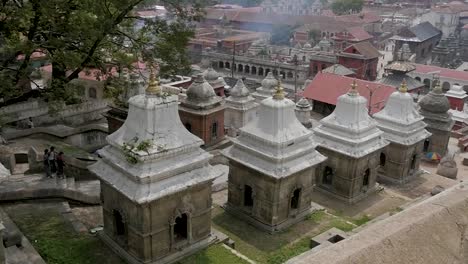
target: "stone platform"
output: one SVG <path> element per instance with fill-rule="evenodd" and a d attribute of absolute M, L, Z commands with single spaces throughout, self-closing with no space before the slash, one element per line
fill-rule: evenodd
<path fill-rule="evenodd" d="M 44 198 L 63 198 L 89 204 L 100 204 L 100 185 L 99 181 L 75 181 L 74 178 L 59 179 L 55 178 L 47 178 L 41 174 L 21 175 L 13 175 L 3 179 L 0 184 L 0 201 L 11 201 Z"/>

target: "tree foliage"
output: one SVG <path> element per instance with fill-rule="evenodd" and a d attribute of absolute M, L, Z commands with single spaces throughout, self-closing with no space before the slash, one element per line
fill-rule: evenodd
<path fill-rule="evenodd" d="M 335 0 L 331 5 L 332 12 L 336 14 L 336 15 L 340 15 L 354 13 L 358 13 L 362 10 L 364 2 L 364 0 Z"/>
<path fill-rule="evenodd" d="M 208 0 L 162 0 L 156 1 L 130 0 L 5 0 L 0 3 L 0 81 L 2 85 L 0 89 L 0 98 L 12 98 L 22 91 L 22 87 L 30 83 L 29 76 L 33 70 L 31 65 L 33 53 L 39 51 L 45 53 L 47 61 L 51 63 L 52 71 L 51 83 L 44 96 L 50 101 L 62 101 L 71 95 L 67 86 L 83 72 L 90 68 L 97 68 L 102 75 L 112 71 L 130 68 L 135 61 L 142 60 L 148 62 L 159 61 L 162 75 L 170 75 L 189 71 L 189 63 L 185 53 L 186 46 L 193 33 L 193 22 L 203 17 L 202 8 Z M 134 7 L 141 5 L 149 5 L 154 3 L 165 6 L 169 14 L 169 19 L 148 19 L 138 16 Z M 18 55 L 25 57 L 21 62 L 17 60 Z"/>

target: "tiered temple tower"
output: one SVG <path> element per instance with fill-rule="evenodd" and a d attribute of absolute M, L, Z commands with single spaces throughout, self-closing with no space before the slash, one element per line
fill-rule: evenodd
<path fill-rule="evenodd" d="M 266 77 L 262 82 L 260 87 L 256 89 L 256 90 L 252 95 L 258 103 L 267 98 L 272 96 L 275 92 L 275 88 L 278 84 L 278 81 L 274 76 L 272 72 L 269 72 Z"/>
<path fill-rule="evenodd" d="M 255 118 L 259 104 L 255 102 L 255 99 L 251 96 L 249 91 L 246 87 L 241 79 L 239 79 L 236 84 L 231 90 L 230 95 L 226 100 L 225 119 L 225 125 L 228 129 L 229 135 L 234 137 L 238 135 L 240 128 L 244 126 Z"/>
<path fill-rule="evenodd" d="M 412 97 L 407 91 L 406 81 L 404 81 L 399 90 L 393 93 L 389 98 L 384 109 L 373 116 L 378 123 L 378 127 L 384 132 L 384 138 L 388 140 L 390 144 L 380 155 L 380 161 L 379 178 L 387 181 L 401 183 L 407 182 L 411 176 L 417 175 L 420 171 L 419 167 L 420 159 L 423 154 L 423 146 L 425 141 L 431 134 L 425 130 L 426 125 L 422 120 L 424 119 L 418 112 Z"/>
<path fill-rule="evenodd" d="M 208 245 L 216 239 L 211 233 L 211 187 L 213 179 L 221 175 L 215 175 L 208 162 L 212 156 L 200 148 L 203 141 L 186 130 L 178 116 L 178 96 L 164 94 L 152 74 L 146 93 L 132 97 L 129 101 L 129 112 L 124 124 L 114 133 L 107 137 L 108 145 L 99 151 L 102 159 L 88 168 L 100 179 L 104 224 L 104 230 L 100 235 L 107 244 L 129 263 L 166 263 L 175 261 Z"/>
<path fill-rule="evenodd" d="M 317 179 L 317 189 L 349 203 L 354 203 L 366 197 L 376 189 L 376 181 L 380 154 L 389 143 L 382 136 L 383 132 L 377 128 L 376 123 L 368 114 L 367 105 L 367 100 L 358 94 L 356 83 L 354 81 L 349 92 L 339 97 L 337 103 L 335 111 L 330 115 L 321 120 L 319 126 L 314 129 L 317 143 L 319 144 L 317 150 L 329 158 L 323 165 L 318 172 Z"/>
<path fill-rule="evenodd" d="M 316 166 L 327 159 L 315 150 L 315 144 L 311 138 L 312 132 L 304 127 L 297 119 L 294 112 L 295 103 L 284 97 L 283 89 L 278 87 L 274 96 L 263 100 L 260 105 L 257 118 L 242 128 L 239 137 L 232 139 L 233 145 L 222 152 L 230 160 L 230 170 L 228 182 L 228 197 L 227 210 L 232 213 L 269 232 L 275 232 L 302 220 L 309 214 L 311 206 L 311 194 L 314 184 Z"/>
<path fill-rule="evenodd" d="M 224 139 L 224 114 L 225 108 L 223 99 L 215 94 L 213 87 L 206 81 L 202 75 L 197 75 L 194 79 L 194 81 L 187 90 L 185 99 L 181 99 L 181 103 L 179 106 L 179 112 L 180 118 L 187 129 L 195 135 L 202 139 L 205 143 L 205 147 L 212 146 L 220 142 Z"/>
<path fill-rule="evenodd" d="M 424 152 L 435 152 L 441 155 L 445 155 L 450 137 L 451 132 L 454 122 L 452 115 L 448 112 L 450 108 L 450 102 L 444 94 L 440 85 L 440 81 L 436 81 L 436 85 L 433 90 L 423 97 L 419 102 L 420 110 L 420 114 L 424 117 L 424 121 L 427 125 L 427 130 L 432 134 L 430 138 L 426 139 L 423 149 Z"/>

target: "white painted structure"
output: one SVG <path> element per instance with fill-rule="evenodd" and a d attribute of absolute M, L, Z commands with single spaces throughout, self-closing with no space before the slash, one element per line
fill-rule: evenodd
<path fill-rule="evenodd" d="M 373 116 L 378 123 L 378 127 L 384 132 L 383 137 L 391 142 L 406 146 L 409 146 L 428 138 L 431 134 L 425 129 L 426 125 L 423 121 L 424 117 L 419 114 L 411 94 L 400 89 L 400 90 L 393 93 L 389 98 L 384 109 Z"/>
<path fill-rule="evenodd" d="M 272 72 L 269 72 L 266 77 L 261 83 L 261 87 L 257 88 L 256 90 L 252 95 L 258 103 L 259 103 L 265 99 L 272 96 L 275 92 L 275 87 L 277 87 L 278 83 L 278 81 L 274 76 Z"/>
<path fill-rule="evenodd" d="M 243 79 L 239 79 L 234 87 L 231 89 L 229 97 L 225 99 L 226 105 L 224 122 L 230 136 L 237 136 L 240 128 L 246 125 L 246 124 L 254 119 L 257 113 L 256 111 L 259 105 L 251 95 L 249 91 L 245 86 L 242 80 Z"/>
<path fill-rule="evenodd" d="M 356 89 L 352 88 L 347 94 L 342 95 L 338 98 L 335 111 L 330 115 L 322 119 L 319 126 L 314 129 L 317 143 L 322 147 L 347 156 L 356 158 L 360 158 L 387 146 L 390 143 L 382 137 L 383 132 L 377 128 L 377 123 L 369 116 L 367 106 L 367 101 L 364 97 L 359 95 Z"/>
<path fill-rule="evenodd" d="M 312 123 L 311 116 L 312 107 L 308 100 L 304 97 L 303 96 L 296 104 L 295 111 L 297 119 L 302 123 L 305 127 L 310 128 L 312 127 Z"/>
<path fill-rule="evenodd" d="M 257 171 L 274 178 L 283 178 L 316 165 L 327 159 L 315 150 L 316 144 L 312 138 L 312 132 L 303 126 L 296 117 L 294 111 L 295 106 L 294 102 L 288 99 L 284 98 L 284 94 L 277 94 L 262 101 L 259 108 L 257 118 L 242 128 L 239 137 L 232 139 L 233 146 L 223 151 L 224 155 L 231 159 Z"/>

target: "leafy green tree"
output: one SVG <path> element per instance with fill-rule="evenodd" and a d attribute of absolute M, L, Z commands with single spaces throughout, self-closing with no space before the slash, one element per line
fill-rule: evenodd
<path fill-rule="evenodd" d="M 335 0 L 331 5 L 332 10 L 336 15 L 340 15 L 352 13 L 357 13 L 361 11 L 362 11 L 364 0 Z"/>
<path fill-rule="evenodd" d="M 189 71 L 189 62 L 186 55 L 186 46 L 193 33 L 193 22 L 198 20 L 203 16 L 202 8 L 208 0 L 163 0 L 157 1 L 127 0 L 3 0 L 0 4 L 0 79 L 2 83 L 0 90 L 0 98 L 13 98 L 29 81 L 29 77 L 32 71 L 31 56 L 35 51 L 43 52 L 52 66 L 52 76 L 51 83 L 45 94 L 49 101 L 62 101 L 71 95 L 67 86 L 88 68 L 98 68 L 103 75 L 109 73 L 111 69 L 131 68 L 133 63 L 138 60 L 149 62 L 156 61 L 160 63 L 161 74 L 166 76 Z M 147 19 L 139 16 L 135 9 L 137 5 L 154 3 L 164 5 L 169 12 L 169 19 Z M 19 62 L 15 59 L 21 54 L 25 57 Z"/>
<path fill-rule="evenodd" d="M 320 30 L 313 29 L 308 32 L 308 39 L 313 41 L 313 44 L 317 43 L 320 39 L 321 38 L 321 34 Z"/>

